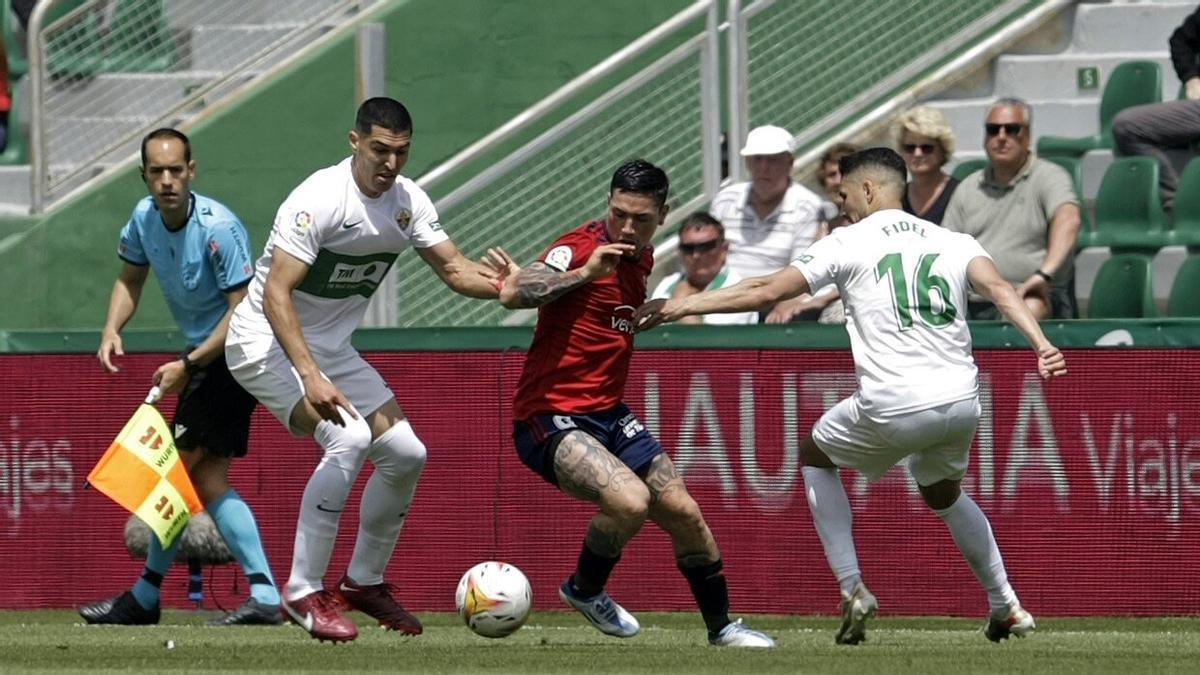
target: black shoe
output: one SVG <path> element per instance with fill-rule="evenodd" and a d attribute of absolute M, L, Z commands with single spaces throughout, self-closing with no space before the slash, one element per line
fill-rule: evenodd
<path fill-rule="evenodd" d="M 279 625 L 283 623 L 280 605 L 271 605 L 260 603 L 252 596 L 238 608 L 222 617 L 211 620 L 206 625 L 213 626 L 258 625 Z"/>
<path fill-rule="evenodd" d="M 160 619 L 160 608 L 144 609 L 137 601 L 131 591 L 126 591 L 119 596 L 89 604 L 79 608 L 80 615 L 90 624 L 145 625 L 157 624 Z"/>

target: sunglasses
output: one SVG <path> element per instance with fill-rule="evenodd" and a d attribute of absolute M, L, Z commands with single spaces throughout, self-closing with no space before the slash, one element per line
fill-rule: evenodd
<path fill-rule="evenodd" d="M 1017 136 L 1027 125 L 1019 123 L 1007 123 L 1003 124 L 991 123 L 985 123 L 985 131 L 988 136 L 997 136 L 1002 128 L 1008 136 Z"/>
<path fill-rule="evenodd" d="M 903 144 L 902 147 L 906 154 L 915 154 L 916 150 L 920 149 L 923 154 L 928 155 L 932 154 L 937 147 L 933 144 Z"/>
<path fill-rule="evenodd" d="M 723 241 L 719 239 L 708 240 L 708 241 L 692 243 L 680 243 L 678 246 L 679 252 L 683 255 L 700 254 L 712 252 Z"/>

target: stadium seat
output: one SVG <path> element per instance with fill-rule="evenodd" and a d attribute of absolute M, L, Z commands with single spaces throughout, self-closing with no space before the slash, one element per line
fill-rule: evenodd
<path fill-rule="evenodd" d="M 1152 282 L 1153 268 L 1151 256 L 1137 253 L 1120 253 L 1112 256 L 1100 266 L 1091 289 L 1088 306 L 1088 318 L 1151 318 L 1156 316 Z"/>
<path fill-rule="evenodd" d="M 1159 189 L 1159 169 L 1156 161 L 1148 157 L 1125 157 L 1115 159 L 1105 172 L 1096 198 L 1094 228 L 1089 232 L 1081 232 L 1079 247 L 1111 247 L 1116 252 L 1126 251 L 1151 253 L 1168 244 L 1168 234 L 1165 229 Z"/>
<path fill-rule="evenodd" d="M 175 50 L 166 18 L 163 0 L 119 0 L 108 25 L 107 38 L 101 69 L 106 72 L 162 72 L 171 70 L 175 63 Z"/>
<path fill-rule="evenodd" d="M 1091 220 L 1084 205 L 1082 171 L 1082 164 L 1079 158 L 1063 156 L 1052 156 L 1045 159 L 1063 168 L 1071 177 L 1075 193 L 1080 205 L 1080 210 L 1082 222 L 1081 233 L 1091 231 Z"/>
<path fill-rule="evenodd" d="M 1179 317 L 1200 318 L 1200 255 L 1188 255 L 1178 271 L 1173 281 L 1167 303 L 1167 317 Z"/>
<path fill-rule="evenodd" d="M 28 164 L 27 143 L 21 124 L 21 112 L 22 103 L 17 100 L 14 87 L 12 106 L 8 117 L 7 140 L 5 148 L 0 154 L 0 165 L 19 165 Z"/>
<path fill-rule="evenodd" d="M 1189 162 L 1180 176 L 1173 205 L 1173 228 L 1169 233 L 1170 244 L 1192 247 L 1200 247 L 1200 157 Z"/>
<path fill-rule="evenodd" d="M 85 77 L 94 74 L 99 68 L 101 61 L 101 42 L 98 10 L 94 8 L 75 17 L 70 24 L 55 32 L 46 48 L 46 69 L 54 77 Z M 50 26 L 84 4 L 87 0 L 59 0 L 46 13 L 44 26 Z"/>
<path fill-rule="evenodd" d="M 982 158 L 972 159 L 961 161 L 955 166 L 951 174 L 954 179 L 961 181 L 971 174 L 984 168 L 987 164 L 987 159 Z"/>
<path fill-rule="evenodd" d="M 1037 153 L 1045 158 L 1054 155 L 1078 157 L 1090 150 L 1099 149 L 1111 149 L 1113 145 L 1111 130 L 1112 121 L 1118 112 L 1128 107 L 1144 104 L 1161 102 L 1162 92 L 1162 72 L 1158 63 L 1151 61 L 1130 61 L 1122 63 L 1113 69 L 1104 88 L 1100 104 L 1100 131 L 1097 135 L 1076 138 L 1049 136 L 1042 136 L 1037 143 Z"/>

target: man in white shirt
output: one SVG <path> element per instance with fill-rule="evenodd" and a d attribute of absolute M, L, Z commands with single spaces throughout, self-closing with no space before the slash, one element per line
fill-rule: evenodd
<path fill-rule="evenodd" d="M 728 266 L 742 278 L 766 275 L 784 268 L 817 239 L 821 220 L 820 209 L 822 200 L 815 193 L 796 182 L 792 176 L 793 156 L 791 146 L 792 135 L 784 128 L 767 125 L 750 130 L 741 153 L 752 180 L 731 185 L 721 190 L 713 200 L 710 211 L 724 226 L 730 246 Z M 802 298 L 792 302 L 799 305 Z M 788 311 L 789 318 L 796 312 Z"/>
<path fill-rule="evenodd" d="M 691 314 L 740 311 L 792 297 L 831 282 L 836 284 L 844 302 L 859 390 L 823 414 L 801 446 L 800 453 L 810 510 L 829 563 L 842 588 L 842 624 L 835 638 L 839 644 L 856 644 L 865 639 L 865 623 L 878 609 L 875 598 L 862 582 L 851 531 L 851 510 L 837 468 L 854 468 L 873 481 L 904 458 L 925 502 L 945 523 L 988 596 L 990 609 L 985 635 L 994 642 L 1032 631 L 1034 618 L 1022 608 L 1010 584 L 987 517 L 960 487 L 979 417 L 977 377 L 966 320 L 967 284 L 990 300 L 1019 329 L 1037 353 L 1037 371 L 1046 379 L 1066 374 L 1065 358 L 1048 340 L 1012 286 L 1001 277 L 990 257 L 971 236 L 953 232 L 900 211 L 906 175 L 905 162 L 891 149 L 873 148 L 842 158 L 844 212 L 852 224 L 835 230 L 778 273 L 746 280 L 736 286 L 673 300 L 653 300 L 637 310 L 634 317 L 640 331 Z"/>
<path fill-rule="evenodd" d="M 706 290 L 723 288 L 737 283 L 742 279 L 725 264 L 730 243 L 725 239 L 724 229 L 720 222 L 706 212 L 698 211 L 688 216 L 679 227 L 678 236 L 679 257 L 682 264 L 682 271 L 671 274 L 662 279 L 652 294 L 651 298 L 662 298 L 683 297 Z M 715 314 L 687 317 L 680 320 L 680 324 L 729 325 L 754 324 L 758 322 L 757 311 L 731 314 Z"/>
<path fill-rule="evenodd" d="M 426 451 L 381 375 L 351 346 L 351 335 L 365 314 L 369 299 L 399 254 L 410 246 L 454 292 L 477 298 L 495 298 L 508 268 L 497 272 L 465 258 L 441 227 L 432 201 L 414 182 L 400 174 L 409 156 L 413 122 L 403 104 L 381 96 L 362 103 L 349 136 L 352 156 L 309 177 L 282 203 L 245 300 L 234 311 L 224 349 L 232 375 L 295 435 L 312 436 L 324 451 L 301 498 L 292 565 L 283 605 L 288 616 L 318 640 L 347 641 L 357 638 L 357 628 L 340 610 L 344 606 L 367 613 L 387 629 L 413 635 L 423 632 L 420 622 L 400 606 L 383 579 L 426 459 Z M 361 495 L 359 532 L 349 566 L 333 591 L 323 587 L 342 512 L 359 471 L 369 459 L 375 468 Z"/>

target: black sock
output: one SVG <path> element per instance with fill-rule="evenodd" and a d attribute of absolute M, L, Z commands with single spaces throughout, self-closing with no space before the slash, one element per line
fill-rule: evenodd
<path fill-rule="evenodd" d="M 143 569 L 143 571 L 140 578 L 156 588 L 160 588 L 164 577 L 163 575 L 147 567 Z"/>
<path fill-rule="evenodd" d="M 572 578 L 572 587 L 578 596 L 586 598 L 594 596 L 601 592 L 604 588 L 612 571 L 619 560 L 620 556 L 613 558 L 604 557 L 591 550 L 585 542 L 578 559 L 577 566 Z"/>
<path fill-rule="evenodd" d="M 714 562 L 698 566 L 686 567 L 680 562 L 679 568 L 687 580 L 709 632 L 714 635 L 731 622 L 728 615 L 730 604 L 726 579 L 723 573 L 723 562 L 719 559 Z"/>

